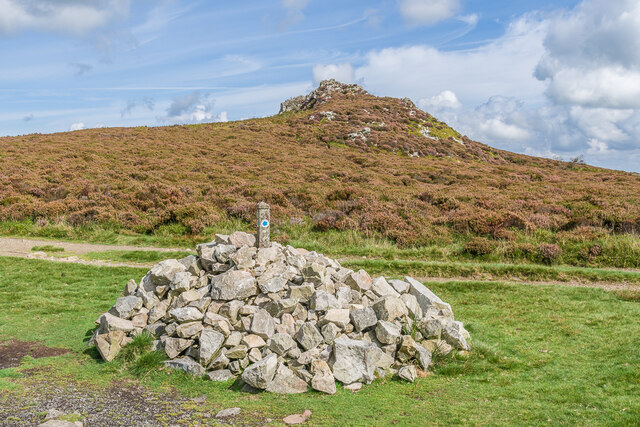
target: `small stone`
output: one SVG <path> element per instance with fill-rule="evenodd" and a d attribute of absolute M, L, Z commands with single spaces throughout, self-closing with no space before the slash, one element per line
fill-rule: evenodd
<path fill-rule="evenodd" d="M 415 321 L 423 317 L 423 313 L 421 308 L 417 301 L 417 299 L 414 295 L 406 293 L 400 296 L 401 299 L 404 303 L 408 310 L 409 316 Z"/>
<path fill-rule="evenodd" d="M 423 370 L 427 370 L 428 369 L 432 359 L 432 353 L 421 345 L 417 345 L 416 348 L 416 358 L 418 362 Z"/>
<path fill-rule="evenodd" d="M 212 381 L 221 382 L 227 381 L 232 379 L 236 377 L 231 373 L 231 371 L 227 369 L 220 369 L 222 370 L 217 370 L 209 372 L 207 375 L 208 379 Z"/>
<path fill-rule="evenodd" d="M 398 293 L 403 294 L 407 292 L 408 292 L 409 287 L 408 283 L 401 280 L 395 279 L 393 279 L 388 281 L 388 282 Z"/>
<path fill-rule="evenodd" d="M 241 413 L 241 409 L 237 407 L 233 407 L 235 408 L 230 408 L 224 409 L 220 411 L 216 414 L 216 418 L 221 419 L 219 418 L 224 418 L 233 417 L 238 415 Z"/>
<path fill-rule="evenodd" d="M 236 247 L 233 245 L 217 245 L 214 250 L 214 255 L 218 262 L 224 264 L 228 263 L 232 254 L 236 251 Z"/>
<path fill-rule="evenodd" d="M 344 388 L 354 393 L 362 389 L 363 385 L 363 384 L 359 382 L 355 382 L 355 383 L 344 385 Z"/>
<path fill-rule="evenodd" d="M 179 325 L 176 329 L 176 334 L 181 338 L 191 338 L 199 334 L 203 329 L 203 324 L 200 322 L 190 322 L 188 323 L 184 323 Z"/>
<path fill-rule="evenodd" d="M 164 349 L 169 359 L 174 359 L 181 353 L 193 344 L 193 340 L 184 339 L 180 338 L 164 338 L 163 343 Z"/>
<path fill-rule="evenodd" d="M 417 377 L 417 371 L 415 367 L 416 366 L 410 365 L 408 366 L 403 366 L 398 372 L 398 376 L 403 379 L 409 382 L 414 382 Z"/>
<path fill-rule="evenodd" d="M 137 284 L 135 280 L 134 279 L 130 279 L 125 286 L 125 287 L 123 291 L 122 296 L 127 296 L 135 294 L 137 288 Z"/>
<path fill-rule="evenodd" d="M 152 282 L 157 286 L 168 285 L 172 282 L 174 278 L 177 273 L 186 271 L 186 267 L 174 259 L 168 259 L 161 262 L 157 264 L 149 271 L 149 275 Z"/>
<path fill-rule="evenodd" d="M 350 321 L 350 314 L 348 309 L 328 309 L 319 323 L 320 326 L 329 322 L 336 324 L 340 329 L 344 329 Z"/>
<path fill-rule="evenodd" d="M 292 299 L 296 299 L 303 303 L 307 303 L 315 291 L 315 286 L 311 283 L 304 283 L 299 286 L 289 286 L 289 293 L 288 297 Z"/>
<path fill-rule="evenodd" d="M 330 309 L 339 309 L 341 306 L 337 299 L 332 295 L 326 292 L 321 290 L 316 290 L 313 294 L 311 298 L 309 308 L 310 308 L 316 311 L 326 311 Z"/>
<path fill-rule="evenodd" d="M 169 311 L 169 315 L 174 318 L 176 322 L 180 323 L 198 321 L 202 320 L 204 316 L 201 311 L 194 307 L 184 307 L 180 308 L 176 308 Z"/>
<path fill-rule="evenodd" d="M 248 349 L 246 345 L 238 345 L 227 350 L 226 355 L 229 359 L 242 359 L 247 356 L 248 352 Z"/>
<path fill-rule="evenodd" d="M 248 354 L 248 358 L 251 363 L 254 363 L 262 359 L 262 354 L 259 348 L 252 348 L 249 352 Z"/>
<path fill-rule="evenodd" d="M 182 370 L 190 374 L 195 376 L 200 377 L 204 376 L 206 371 L 202 366 L 195 361 L 189 357 L 183 357 L 178 359 L 170 360 L 163 362 L 164 365 L 170 368 Z"/>
<path fill-rule="evenodd" d="M 399 361 L 405 363 L 414 357 L 417 351 L 417 345 L 414 339 L 409 335 L 403 335 L 401 338 L 398 350 L 397 349 L 396 357 Z"/>
<path fill-rule="evenodd" d="M 142 307 L 143 303 L 142 299 L 134 295 L 129 295 L 117 299 L 115 304 L 109 311 L 109 313 L 120 318 L 125 319 L 130 319 L 134 313 Z"/>
<path fill-rule="evenodd" d="M 97 335 L 95 339 L 95 344 L 102 358 L 107 362 L 109 362 L 113 360 L 121 350 L 121 344 L 125 336 L 124 332 L 120 331 L 112 331 L 107 333 Z"/>
<path fill-rule="evenodd" d="M 327 323 L 321 327 L 321 333 L 324 339 L 327 344 L 332 344 L 333 342 L 340 332 L 340 328 L 334 323 Z"/>
<path fill-rule="evenodd" d="M 361 382 L 370 383 L 374 378 L 374 373 L 379 356 L 378 348 L 374 344 L 363 341 L 358 341 L 347 338 L 341 337 L 334 341 L 333 350 L 333 355 L 329 363 L 332 369 L 335 378 L 345 384 L 350 384 L 356 382 Z"/>
<path fill-rule="evenodd" d="M 302 270 L 302 275 L 305 282 L 309 282 L 317 286 L 318 286 L 324 282 L 326 277 L 326 268 L 322 265 L 315 263 L 308 263 Z"/>

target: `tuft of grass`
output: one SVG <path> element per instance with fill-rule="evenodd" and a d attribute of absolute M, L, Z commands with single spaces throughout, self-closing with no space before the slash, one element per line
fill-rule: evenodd
<path fill-rule="evenodd" d="M 55 246 L 53 245 L 43 245 L 41 246 L 33 246 L 31 249 L 31 251 L 56 252 L 64 252 L 65 250 L 64 248 Z"/>
<path fill-rule="evenodd" d="M 636 302 L 640 302 L 640 289 L 638 290 L 632 290 L 626 289 L 628 290 L 618 290 L 613 292 L 621 299 L 625 301 Z"/>
<path fill-rule="evenodd" d="M 162 362 L 167 359 L 166 354 L 162 351 L 148 351 L 142 354 L 130 365 L 129 370 L 134 376 L 138 377 L 142 377 L 147 375 L 156 370 L 161 366 Z"/>

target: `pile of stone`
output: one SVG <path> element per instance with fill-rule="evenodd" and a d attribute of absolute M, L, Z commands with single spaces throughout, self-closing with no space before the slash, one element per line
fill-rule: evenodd
<path fill-rule="evenodd" d="M 146 332 L 156 337 L 154 348 L 165 352 L 168 359 L 165 365 L 216 381 L 225 381 L 239 376 L 249 387 L 279 393 L 297 393 L 307 391 L 309 387 L 327 393 L 336 393 L 336 380 L 351 388 L 357 388 L 378 378 L 393 374 L 412 382 L 421 370 L 428 370 L 433 352 L 469 351 L 469 336 L 462 323 L 455 320 L 451 307 L 421 283 L 409 277 L 399 280 L 373 279 L 363 269 L 355 272 L 320 254 L 273 243 L 264 248 L 257 248 L 254 234 L 236 232 L 230 235 L 216 235 L 215 241 L 197 246 L 197 254 L 179 260 L 171 259 L 158 263 L 137 283 L 131 279 L 112 308 L 96 320 L 99 325 L 92 339 L 104 360 L 111 361 L 135 334 Z"/>

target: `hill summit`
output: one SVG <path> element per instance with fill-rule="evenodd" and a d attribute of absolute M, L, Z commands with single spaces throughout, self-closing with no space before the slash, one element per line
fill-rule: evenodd
<path fill-rule="evenodd" d="M 464 233 L 506 238 L 512 229 L 528 232 L 536 230 L 567 231 L 591 226 L 598 233 L 640 231 L 640 175 L 510 153 L 472 140 L 415 106 L 410 100 L 375 96 L 356 85 L 346 85 L 329 79 L 309 94 L 282 102 L 280 113 L 270 117 L 232 122 L 160 127 L 104 128 L 44 135 L 38 134 L 0 138 L 0 220 L 26 220 L 43 224 L 61 222 L 75 226 L 98 223 L 136 232 L 152 232 L 168 225 L 186 234 L 202 235 L 206 228 L 234 218 L 253 224 L 255 204 L 262 200 L 271 204 L 276 230 L 281 225 L 306 223 L 319 230 L 356 230 L 366 235 L 386 237 L 402 245 L 418 245 Z"/>

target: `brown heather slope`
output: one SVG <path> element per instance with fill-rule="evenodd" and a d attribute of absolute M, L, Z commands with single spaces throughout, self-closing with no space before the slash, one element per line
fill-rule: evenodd
<path fill-rule="evenodd" d="M 419 244 L 459 232 L 505 236 L 511 228 L 565 230 L 592 225 L 610 232 L 640 232 L 640 175 L 521 155 L 494 149 L 462 136 L 405 100 L 375 97 L 355 87 L 328 81 L 308 97 L 285 102 L 282 109 L 294 109 L 272 117 L 235 122 L 148 128 L 105 128 L 44 135 L 40 134 L 0 138 L 0 219 L 64 220 L 74 225 L 96 222 L 109 223 L 140 232 L 151 231 L 164 224 L 182 223 L 195 233 L 230 216 L 253 222 L 255 203 L 263 199 L 271 204 L 275 221 L 309 217 L 318 229 L 358 229 L 368 234 L 383 235 L 406 245 Z"/>

